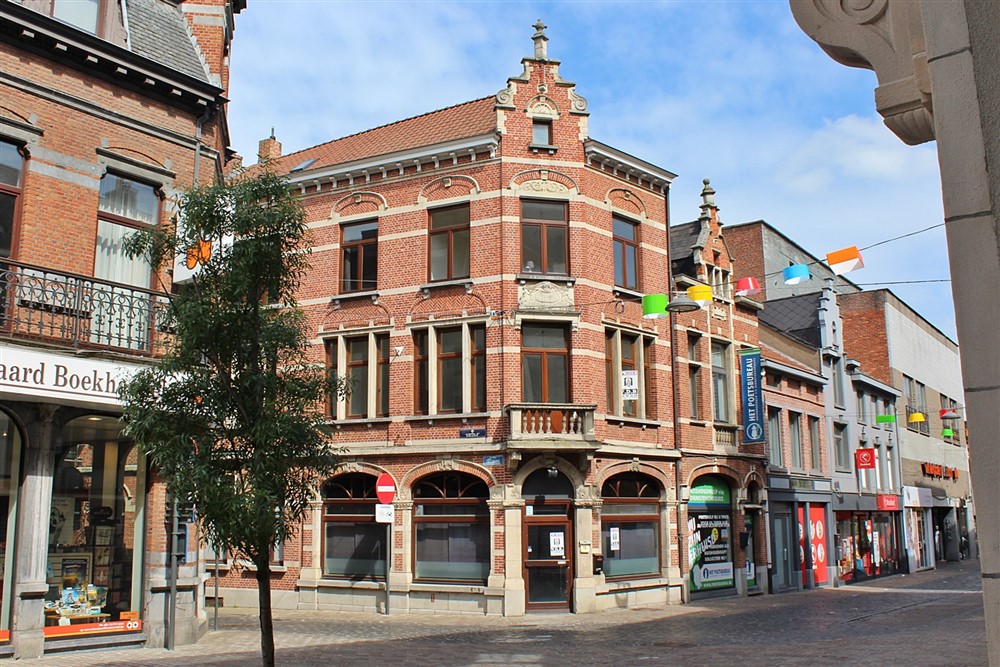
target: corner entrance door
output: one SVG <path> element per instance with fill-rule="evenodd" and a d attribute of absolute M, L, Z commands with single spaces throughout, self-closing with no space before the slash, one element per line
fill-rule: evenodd
<path fill-rule="evenodd" d="M 560 516 L 526 516 L 527 532 L 525 562 L 525 580 L 527 591 L 527 611 L 556 610 L 570 610 L 573 564 L 573 542 L 570 523 L 564 514 Z"/>

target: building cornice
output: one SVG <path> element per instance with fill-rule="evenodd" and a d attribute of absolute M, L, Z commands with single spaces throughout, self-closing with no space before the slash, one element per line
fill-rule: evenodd
<path fill-rule="evenodd" d="M 636 183 L 641 186 L 644 182 L 651 189 L 659 189 L 664 194 L 677 175 L 619 150 L 592 139 L 584 141 L 585 156 L 587 164 L 611 168 L 613 175 L 620 176 L 627 181 Z"/>

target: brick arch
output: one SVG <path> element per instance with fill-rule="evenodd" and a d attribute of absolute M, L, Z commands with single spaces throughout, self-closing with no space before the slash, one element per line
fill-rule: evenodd
<path fill-rule="evenodd" d="M 473 195 L 481 193 L 481 189 L 478 183 L 474 178 L 464 175 L 454 175 L 437 178 L 431 181 L 424 186 L 417 195 L 417 204 L 424 204 L 430 201 L 435 201 Z"/>
<path fill-rule="evenodd" d="M 595 493 L 600 495 L 604 483 L 613 476 L 624 473 L 635 472 L 645 475 L 656 480 L 662 486 L 661 499 L 666 498 L 673 481 L 668 475 L 658 468 L 646 462 L 623 461 L 608 466 L 602 470 L 595 481 Z"/>
<path fill-rule="evenodd" d="M 144 164 L 152 165 L 165 170 L 170 170 L 170 166 L 149 154 L 138 149 L 125 146 L 114 146 L 110 145 L 102 147 L 105 150 L 113 152 L 124 157 L 132 156 L 132 159 Z"/>
<path fill-rule="evenodd" d="M 331 219 L 353 215 L 360 215 L 368 213 L 375 213 L 388 209 L 387 200 L 381 195 L 375 192 L 359 191 L 344 196 L 334 204 L 331 214 Z"/>
<path fill-rule="evenodd" d="M 536 168 L 517 173 L 510 179 L 509 186 L 511 190 L 517 190 L 558 193 L 579 194 L 580 190 L 576 181 L 568 175 L 558 171 L 547 169 Z"/>
<path fill-rule="evenodd" d="M 402 475 L 397 486 L 397 498 L 405 500 L 412 500 L 412 487 L 415 482 L 427 475 L 445 471 L 459 472 L 469 474 L 486 483 L 492 498 L 494 490 L 499 485 L 496 479 L 489 469 L 479 464 L 464 460 L 456 459 L 440 459 L 419 464 Z"/>
<path fill-rule="evenodd" d="M 355 328 L 364 328 L 391 325 L 393 321 L 388 309 L 380 303 L 373 303 L 370 299 L 345 300 L 339 308 L 328 307 L 322 321 L 323 333 L 339 333 L 341 328 L 348 330 Z"/>
<path fill-rule="evenodd" d="M 585 484 L 586 480 L 577 467 L 569 461 L 559 457 L 550 458 L 545 456 L 538 456 L 520 467 L 512 480 L 519 498 L 521 495 L 521 491 L 524 481 L 533 473 L 543 468 L 554 467 L 566 476 L 570 481 L 575 491 Z"/>
<path fill-rule="evenodd" d="M 715 475 L 726 479 L 734 490 L 743 488 L 742 483 L 742 477 L 736 469 L 730 466 L 716 463 L 701 465 L 693 469 L 688 473 L 685 484 L 690 488 L 692 484 L 697 478 L 707 475 Z"/>
<path fill-rule="evenodd" d="M 461 285 L 445 288 L 436 288 L 429 298 L 425 298 L 421 295 L 414 300 L 406 314 L 413 316 L 433 316 L 437 319 L 445 319 L 450 316 L 457 317 L 487 313 L 487 306 L 481 295 L 470 291 L 466 291 Z"/>
<path fill-rule="evenodd" d="M 608 191 L 605 202 L 614 208 L 635 216 L 646 218 L 647 214 L 644 203 L 640 197 L 634 192 L 628 189 L 622 188 L 614 188 Z"/>

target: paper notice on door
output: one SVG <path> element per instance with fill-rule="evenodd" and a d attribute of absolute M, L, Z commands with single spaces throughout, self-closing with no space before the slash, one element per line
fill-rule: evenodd
<path fill-rule="evenodd" d="M 609 551 L 616 552 L 620 550 L 620 527 L 612 526 L 609 531 L 609 536 L 610 540 Z"/>
<path fill-rule="evenodd" d="M 565 557 L 565 540 L 563 532 L 553 532 L 549 534 L 550 540 L 550 557 Z"/>

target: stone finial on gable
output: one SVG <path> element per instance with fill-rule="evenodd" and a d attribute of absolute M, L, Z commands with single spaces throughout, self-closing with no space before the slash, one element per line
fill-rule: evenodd
<path fill-rule="evenodd" d="M 700 206 L 701 212 L 699 219 L 704 220 L 713 221 L 717 219 L 717 214 L 718 208 L 715 201 L 715 191 L 710 184 L 710 180 L 706 178 L 702 180 L 704 185 L 701 195 L 703 201 Z"/>
<path fill-rule="evenodd" d="M 534 60 L 547 60 L 547 45 L 548 37 L 543 33 L 547 26 L 539 19 L 533 26 L 536 30 L 535 34 L 531 37 L 534 43 Z"/>

